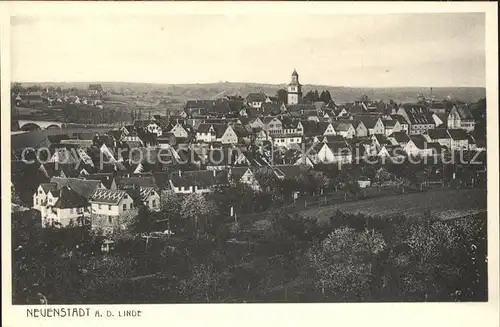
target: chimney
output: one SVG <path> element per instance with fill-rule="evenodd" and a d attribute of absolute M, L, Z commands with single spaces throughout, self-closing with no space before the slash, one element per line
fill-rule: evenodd
<path fill-rule="evenodd" d="M 182 172 L 179 168 L 178 174 L 180 178 L 182 176 Z"/>

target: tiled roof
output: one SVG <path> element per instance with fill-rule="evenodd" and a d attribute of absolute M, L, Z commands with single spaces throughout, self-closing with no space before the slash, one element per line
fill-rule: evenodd
<path fill-rule="evenodd" d="M 382 120 L 383 123 L 385 128 L 394 128 L 394 127 L 398 121 L 394 119 L 390 119 L 392 120 Z"/>
<path fill-rule="evenodd" d="M 391 114 L 391 118 L 398 120 L 400 124 L 404 124 L 408 125 L 408 123 L 406 119 L 402 116 L 397 114 L 393 114 L 392 116 Z"/>
<path fill-rule="evenodd" d="M 145 202 L 153 191 L 154 193 L 155 188 L 153 187 L 141 187 L 139 190 L 139 194 L 141 201 Z"/>
<path fill-rule="evenodd" d="M 272 166 L 273 171 L 275 172 L 277 176 L 282 178 L 284 177 L 288 178 L 292 178 L 298 176 L 302 174 L 306 171 L 310 169 L 310 167 L 308 166 L 296 165 L 276 165 Z"/>
<path fill-rule="evenodd" d="M 325 143 L 330 149 L 334 154 L 343 154 L 342 150 L 343 151 L 347 154 L 347 152 L 349 149 L 349 147 L 347 146 L 345 141 L 342 141 L 340 142 Z"/>
<path fill-rule="evenodd" d="M 40 185 L 45 193 L 47 193 L 49 191 L 56 191 L 58 188 L 56 183 L 41 183 Z"/>
<path fill-rule="evenodd" d="M 214 104 L 215 106 L 215 101 L 213 100 L 188 100 L 186 103 L 185 108 L 188 109 L 203 109 L 207 111 L 207 112 L 212 111 Z"/>
<path fill-rule="evenodd" d="M 345 138 L 344 140 L 343 136 L 337 135 L 333 136 L 329 135 L 324 137 L 323 140 L 327 142 L 324 143 L 341 142 L 345 142 Z"/>
<path fill-rule="evenodd" d="M 249 102 L 265 102 L 267 98 L 267 96 L 263 93 L 251 93 L 246 97 L 246 101 Z"/>
<path fill-rule="evenodd" d="M 283 129 L 296 129 L 299 122 L 300 121 L 296 119 L 292 119 L 288 117 L 283 117 L 281 120 Z"/>
<path fill-rule="evenodd" d="M 87 207 L 88 203 L 87 199 L 83 197 L 72 189 L 67 186 L 63 186 L 59 191 L 60 194 L 58 199 L 54 205 L 55 208 L 65 209 L 68 208 L 78 208 Z"/>
<path fill-rule="evenodd" d="M 101 189 L 97 189 L 92 195 L 90 199 L 91 202 L 115 205 L 119 203 L 126 194 L 126 192 L 122 190 L 113 190 Z"/>
<path fill-rule="evenodd" d="M 92 180 L 87 180 L 76 178 L 68 178 L 52 177 L 50 182 L 58 184 L 58 189 L 62 188 L 64 185 L 69 187 L 80 195 L 85 198 L 89 198 L 100 185 L 100 181 Z"/>
<path fill-rule="evenodd" d="M 460 116 L 460 118 L 464 120 L 468 120 L 473 119 L 473 118 L 472 114 L 470 110 L 467 106 L 461 105 L 462 106 L 457 106 L 457 111 Z"/>
<path fill-rule="evenodd" d="M 129 188 L 138 186 L 139 187 L 152 187 L 156 188 L 156 182 L 154 177 L 152 176 L 134 176 L 130 177 L 122 177 L 116 178 L 115 183 L 116 181 L 117 188 L 122 189 L 129 189 Z"/>
<path fill-rule="evenodd" d="M 420 124 L 434 124 L 434 120 L 432 116 L 432 114 L 428 108 L 422 105 L 410 104 L 407 104 L 402 106 L 405 110 L 408 116 L 411 125 Z"/>
<path fill-rule="evenodd" d="M 378 120 L 378 117 L 374 117 L 367 115 L 358 115 L 353 119 L 363 122 L 363 123 L 367 129 L 371 129 L 374 128 Z"/>
<path fill-rule="evenodd" d="M 442 128 L 438 128 L 436 129 L 432 129 L 428 130 L 428 134 L 429 136 L 432 140 L 445 139 L 449 139 L 450 137 L 446 129 Z"/>
<path fill-rule="evenodd" d="M 96 173 L 94 174 L 90 174 L 83 177 L 87 180 L 97 180 L 101 182 L 106 188 L 110 188 L 114 179 L 114 177 L 112 173 Z"/>
<path fill-rule="evenodd" d="M 250 168 L 251 172 L 253 170 L 249 167 L 231 167 L 230 170 L 231 178 L 236 181 L 239 181 L 242 177 Z"/>
<path fill-rule="evenodd" d="M 170 179 L 172 183 L 176 187 L 183 187 L 196 186 L 206 188 L 219 184 L 227 184 L 228 180 L 227 171 L 187 171 L 180 174 L 176 173 L 172 173 Z"/>
<path fill-rule="evenodd" d="M 410 138 L 409 137 L 406 133 L 402 132 L 394 132 L 388 137 L 391 137 L 395 139 L 398 143 L 405 143 L 409 142 Z"/>
<path fill-rule="evenodd" d="M 383 144 L 387 144 L 389 143 L 390 145 L 390 141 L 389 141 L 386 136 L 380 134 L 376 134 L 373 136 L 377 139 L 378 143 L 382 145 Z"/>
<path fill-rule="evenodd" d="M 334 121 L 333 120 L 332 125 L 336 131 L 348 131 L 351 125 L 353 127 L 352 122 L 343 120 L 344 121 Z"/>
<path fill-rule="evenodd" d="M 468 135 L 466 131 L 461 129 L 449 129 L 448 132 L 450 136 L 453 140 L 468 140 Z"/>
<path fill-rule="evenodd" d="M 427 142 L 424 136 L 422 135 L 413 135 L 409 136 L 411 140 L 415 145 L 416 147 L 420 149 L 424 149 L 426 148 L 426 144 Z"/>

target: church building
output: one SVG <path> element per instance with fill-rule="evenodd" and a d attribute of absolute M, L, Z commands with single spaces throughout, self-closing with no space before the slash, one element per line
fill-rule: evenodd
<path fill-rule="evenodd" d="M 287 104 L 290 105 L 294 105 L 299 103 L 301 99 L 302 95 L 302 88 L 301 90 L 302 85 L 299 82 L 299 76 L 295 69 L 294 70 L 291 77 L 291 83 L 289 83 L 287 93 Z"/>

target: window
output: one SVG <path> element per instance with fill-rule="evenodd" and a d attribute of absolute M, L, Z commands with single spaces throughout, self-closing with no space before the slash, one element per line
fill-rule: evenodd
<path fill-rule="evenodd" d="M 129 208 L 132 209 L 133 207 L 133 203 L 130 203 Z"/>
<path fill-rule="evenodd" d="M 113 223 L 113 219 L 112 216 L 108 216 L 108 223 L 111 224 Z"/>
<path fill-rule="evenodd" d="M 39 204 L 39 200 L 37 198 L 36 200 L 36 204 L 38 205 Z"/>
<path fill-rule="evenodd" d="M 152 206 L 155 207 L 156 205 L 156 200 L 152 200 Z"/>
<path fill-rule="evenodd" d="M 123 211 L 126 211 L 127 207 L 127 205 L 125 204 L 123 204 Z"/>
<path fill-rule="evenodd" d="M 43 192 L 42 190 L 39 190 L 39 193 L 40 195 L 44 193 Z"/>
<path fill-rule="evenodd" d="M 112 206 L 110 205 L 108 205 L 108 210 L 112 210 Z"/>
<path fill-rule="evenodd" d="M 102 205 L 100 204 L 98 204 L 98 209 L 102 209 Z"/>

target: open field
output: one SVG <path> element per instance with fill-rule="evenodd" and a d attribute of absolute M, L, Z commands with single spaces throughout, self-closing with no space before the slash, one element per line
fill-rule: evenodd
<path fill-rule="evenodd" d="M 302 210 L 300 214 L 307 217 L 314 217 L 320 220 L 325 220 L 330 218 L 334 212 L 338 210 L 346 213 L 357 213 L 369 215 L 395 215 L 404 214 L 408 216 L 413 216 L 420 215 L 428 209 L 439 218 L 444 219 L 451 219 L 486 211 L 486 190 L 478 189 L 463 189 L 461 190 L 449 189 L 435 191 L 391 196 L 380 198 L 350 202 L 341 204 L 318 207 Z"/>
<path fill-rule="evenodd" d="M 194 99 L 210 99 L 222 95 L 230 95 L 239 94 L 244 96 L 252 92 L 264 92 L 269 95 L 275 95 L 277 90 L 281 88 L 286 88 L 286 84 L 243 83 L 233 82 L 226 82 L 199 84 L 162 84 L 140 83 L 106 82 L 101 82 L 105 90 L 121 91 L 127 89 L 137 93 L 145 93 L 166 96 L 172 101 L 183 101 Z M 307 76 L 302 76 L 304 94 L 311 90 L 329 90 L 334 100 L 338 103 L 356 101 L 363 93 L 372 99 L 379 99 L 385 101 L 393 100 L 397 102 L 412 102 L 417 100 L 417 94 L 422 93 L 428 96 L 430 91 L 429 87 L 395 87 L 391 88 L 355 87 L 347 87 L 323 85 L 315 85 L 307 84 Z M 479 87 L 433 87 L 433 96 L 438 100 L 450 95 L 454 98 L 469 102 L 475 102 L 485 97 L 485 88 Z M 79 89 L 87 89 L 89 84 L 99 82 L 69 83 L 35 83 L 45 87 L 52 86 L 66 88 L 75 87 Z M 130 102 L 134 97 L 115 95 L 109 95 L 107 100 Z M 33 83 L 23 83 L 24 88 L 35 84 Z M 284 76 L 284 81 L 288 80 L 288 76 Z"/>

